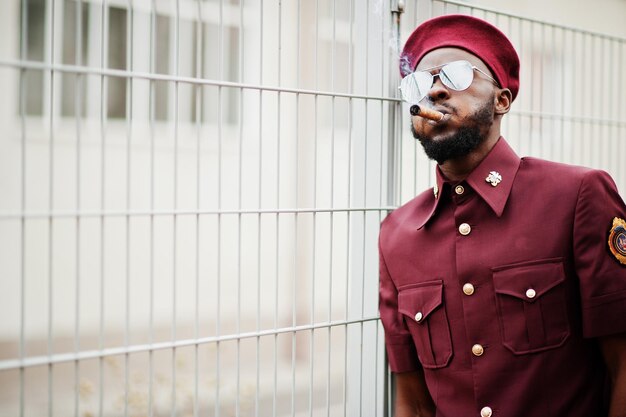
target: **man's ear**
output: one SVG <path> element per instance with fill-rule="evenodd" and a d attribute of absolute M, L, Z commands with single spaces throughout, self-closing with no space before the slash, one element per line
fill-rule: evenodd
<path fill-rule="evenodd" d="M 510 90 L 505 88 L 506 89 L 501 89 L 496 93 L 495 98 L 495 114 L 499 115 L 503 115 L 509 112 L 512 101 L 512 94 Z"/>

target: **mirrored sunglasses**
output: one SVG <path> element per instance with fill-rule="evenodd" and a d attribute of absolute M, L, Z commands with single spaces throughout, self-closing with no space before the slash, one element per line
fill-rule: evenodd
<path fill-rule="evenodd" d="M 442 66 L 437 74 L 433 74 L 429 71 L 439 67 L 434 67 L 412 73 L 403 78 L 399 87 L 401 91 L 403 100 L 411 104 L 417 104 L 425 97 L 435 82 L 435 77 L 439 77 L 444 86 L 456 91 L 462 91 L 468 88 L 472 83 L 474 76 L 474 70 L 478 71 L 499 86 L 498 82 L 488 74 L 483 71 L 466 60 L 461 60 L 448 63 Z"/>

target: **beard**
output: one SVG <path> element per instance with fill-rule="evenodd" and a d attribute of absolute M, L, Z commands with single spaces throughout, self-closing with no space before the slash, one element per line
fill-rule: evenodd
<path fill-rule="evenodd" d="M 414 137 L 421 143 L 428 158 L 436 161 L 439 165 L 448 160 L 466 156 L 478 147 L 487 137 L 487 133 L 494 121 L 493 110 L 493 98 L 484 103 L 477 111 L 467 117 L 462 125 L 456 132 L 449 136 L 438 140 L 433 140 L 432 137 L 424 135 L 419 136 L 411 122 L 411 130 Z"/>

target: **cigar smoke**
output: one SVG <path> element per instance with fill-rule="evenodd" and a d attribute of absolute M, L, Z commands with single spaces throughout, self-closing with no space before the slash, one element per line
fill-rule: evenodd
<path fill-rule="evenodd" d="M 444 114 L 438 111 L 420 106 L 415 104 L 410 107 L 410 112 L 412 116 L 419 116 L 425 118 L 429 120 L 438 121 L 436 122 L 443 120 Z"/>

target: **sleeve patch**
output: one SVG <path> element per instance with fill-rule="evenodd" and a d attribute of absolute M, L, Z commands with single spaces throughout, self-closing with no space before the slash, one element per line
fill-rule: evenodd
<path fill-rule="evenodd" d="M 608 245 L 610 251 L 613 255 L 622 265 L 626 265 L 626 221 L 620 218 L 616 217 L 613 220 L 608 239 Z"/>

